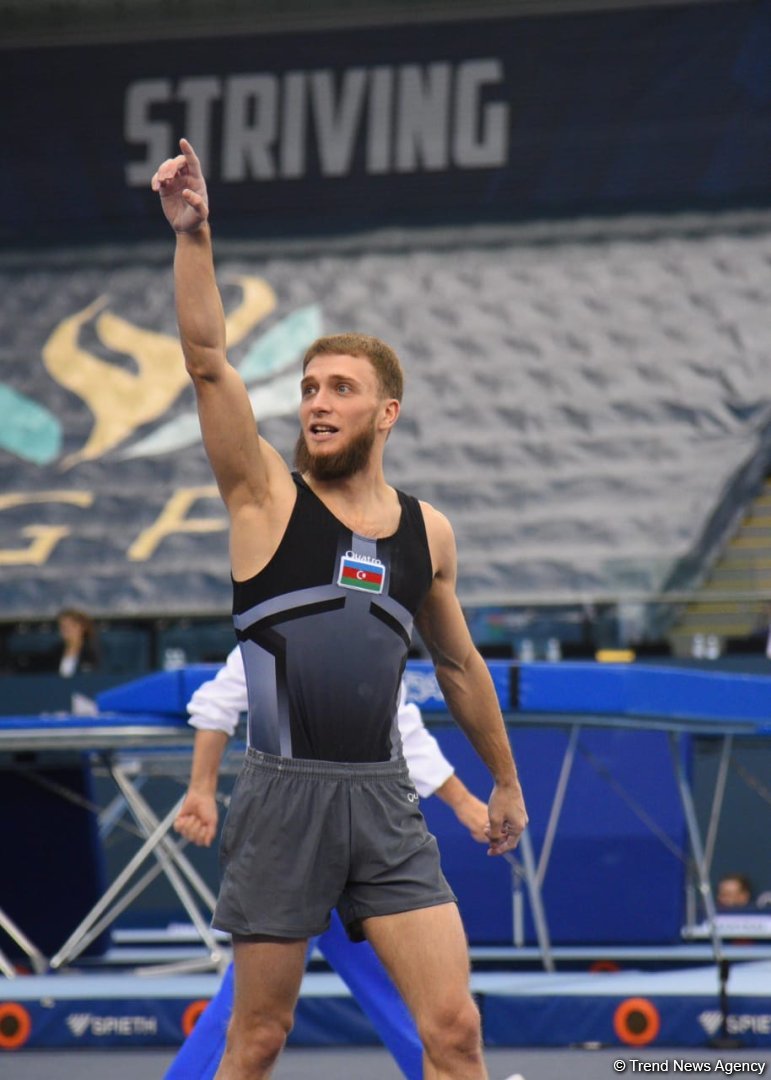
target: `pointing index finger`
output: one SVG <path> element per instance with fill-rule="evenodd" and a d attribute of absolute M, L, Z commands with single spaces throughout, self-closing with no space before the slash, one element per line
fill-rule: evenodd
<path fill-rule="evenodd" d="M 179 144 L 180 148 L 189 166 L 200 172 L 200 162 L 198 157 L 190 142 L 185 137 L 181 137 Z"/>

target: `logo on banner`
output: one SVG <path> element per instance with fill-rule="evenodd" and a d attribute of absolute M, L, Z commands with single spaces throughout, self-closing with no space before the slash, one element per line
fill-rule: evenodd
<path fill-rule="evenodd" d="M 88 1013 L 75 1013 L 69 1015 L 66 1020 L 67 1026 L 75 1038 L 81 1038 L 88 1033 L 93 1036 L 101 1037 L 115 1035 L 128 1037 L 136 1035 L 156 1035 L 158 1028 L 157 1018 L 152 1016 L 104 1016 Z"/>
<path fill-rule="evenodd" d="M 348 551 L 341 557 L 340 568 L 337 584 L 343 587 L 379 594 L 383 592 L 385 573 L 385 566 L 380 560 L 356 554 L 352 551 Z"/>
<path fill-rule="evenodd" d="M 771 1014 L 731 1014 L 726 1017 L 726 1029 L 728 1034 L 737 1035 L 749 1032 L 766 1035 L 771 1034 Z M 714 1036 L 720 1030 L 723 1018 L 721 1013 L 715 1009 L 700 1013 L 698 1018 L 701 1025 L 707 1034 Z"/>
<path fill-rule="evenodd" d="M 72 1034 L 77 1038 L 83 1037 L 90 1025 L 91 1019 L 91 1014 L 71 1014 L 67 1019 L 66 1023 Z"/>
<path fill-rule="evenodd" d="M 90 431 L 81 447 L 66 455 L 61 454 L 66 434 L 59 418 L 42 403 L 0 380 L 0 449 L 41 467 L 55 463 L 64 470 L 115 451 L 119 459 L 155 457 L 181 451 L 200 442 L 200 431 L 195 407 L 166 418 L 190 383 L 177 337 L 137 325 L 109 309 L 109 297 L 103 296 L 57 323 L 42 350 L 42 364 L 53 381 L 80 399 L 93 418 Z M 295 412 L 299 398 L 298 359 L 322 330 L 321 308 L 314 304 L 295 310 L 252 341 L 237 366 L 247 387 L 256 421 Z M 228 348 L 246 343 L 253 332 L 277 308 L 277 298 L 271 285 L 262 278 L 243 274 L 234 280 L 241 290 L 241 300 L 225 317 Z M 130 357 L 134 365 L 129 369 L 120 359 Z M 99 353 L 88 343 L 96 338 Z"/>

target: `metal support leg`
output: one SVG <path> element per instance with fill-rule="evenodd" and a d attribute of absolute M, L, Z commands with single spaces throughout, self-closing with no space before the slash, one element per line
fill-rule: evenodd
<path fill-rule="evenodd" d="M 541 890 L 548 866 L 559 820 L 564 804 L 567 787 L 574 762 L 581 730 L 581 724 L 572 725 L 553 799 L 542 848 L 536 866 L 529 830 L 525 829 L 520 842 L 522 868 L 513 855 L 506 856 L 512 864 L 512 869 L 523 877 L 527 885 L 535 927 L 544 969 L 548 971 L 555 971 L 547 920 L 542 901 Z M 513 923 L 513 939 L 515 946 L 520 947 L 524 942 L 522 903 L 522 893 L 518 878 L 514 877 L 512 883 Z"/>
<path fill-rule="evenodd" d="M 510 855 L 509 860 L 511 868 L 512 884 L 512 938 L 515 948 L 521 948 L 525 945 L 524 922 L 524 904 L 522 884 L 523 870 L 516 858 Z"/>
<path fill-rule="evenodd" d="M 99 838 L 103 842 L 108 838 L 120 822 L 127 809 L 126 801 L 123 795 L 118 793 L 111 801 L 98 815 Z M 134 782 L 135 789 L 139 791 L 146 781 L 146 777 L 138 776 Z"/>
<path fill-rule="evenodd" d="M 521 852 L 530 902 L 537 938 L 541 952 L 544 969 L 550 972 L 554 972 L 554 962 L 551 950 L 550 936 L 541 897 L 540 885 L 537 879 L 536 865 L 529 831 L 527 827 L 521 836 L 519 845 Z"/>
<path fill-rule="evenodd" d="M 564 803 L 567 787 L 575 759 L 579 739 L 581 732 L 581 724 L 576 724 L 571 727 L 568 743 L 565 751 L 548 821 L 543 844 L 538 861 L 537 874 L 537 880 L 539 887 L 543 885 L 559 821 Z"/>
<path fill-rule="evenodd" d="M 217 899 L 183 853 L 181 847 L 164 835 L 153 853 L 189 916 L 199 936 L 207 948 L 209 956 L 208 960 L 197 960 L 164 965 L 165 972 L 203 969 L 213 967 L 223 971 L 226 964 L 223 953 L 179 872 L 183 872 L 192 887 L 212 913 Z M 148 804 L 127 778 L 119 766 L 111 763 L 110 770 L 138 824 L 146 833 L 158 825 L 158 819 Z"/>
<path fill-rule="evenodd" d="M 734 736 L 730 734 L 724 737 L 715 788 L 712 801 L 710 818 L 705 841 L 705 870 L 709 874 L 712 863 L 722 811 L 729 767 L 733 748 Z"/>
<path fill-rule="evenodd" d="M 159 820 L 147 802 L 132 785 L 119 766 L 111 765 L 111 772 L 137 822 L 146 834 L 157 827 Z M 216 902 L 216 897 L 181 850 L 182 845 L 177 845 L 167 836 L 163 836 L 158 848 L 174 862 L 183 872 L 205 905 L 213 912 Z M 164 872 L 167 872 L 167 862 L 157 850 L 154 855 L 163 863 Z"/>
<path fill-rule="evenodd" d="M 5 912 L 1 907 L 0 910 L 0 927 L 22 950 L 29 958 L 36 973 L 41 974 L 47 970 L 47 962 L 44 956 Z M 8 978 L 16 978 L 16 970 L 2 951 L 0 951 L 0 970 Z"/>
<path fill-rule="evenodd" d="M 106 912 L 82 934 L 78 941 L 78 955 L 82 952 L 108 928 L 130 905 L 163 871 L 163 867 L 161 863 L 156 862 L 122 896 L 114 901 Z"/>
<path fill-rule="evenodd" d="M 723 959 L 722 943 L 716 926 L 716 909 L 708 875 L 707 866 L 692 794 L 685 768 L 682 751 L 682 733 L 670 732 L 669 739 L 676 778 L 680 794 L 700 891 L 706 914 L 716 963 L 720 965 Z"/>
<path fill-rule="evenodd" d="M 62 947 L 51 960 L 51 968 L 57 969 L 81 953 L 84 947 L 82 943 L 85 936 L 118 896 L 123 887 L 130 879 L 136 870 L 155 849 L 168 832 L 182 804 L 182 796 L 146 840 L 89 913 L 73 932 Z"/>

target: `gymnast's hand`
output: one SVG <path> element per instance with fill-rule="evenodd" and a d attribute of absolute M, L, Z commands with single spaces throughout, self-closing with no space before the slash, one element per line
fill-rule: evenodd
<path fill-rule="evenodd" d="M 194 232 L 206 222 L 209 215 L 208 194 L 199 159 L 188 141 L 184 137 L 180 141 L 181 154 L 162 163 L 150 182 L 152 190 L 159 193 L 164 214 L 176 233 Z"/>
<path fill-rule="evenodd" d="M 500 855 L 512 850 L 516 847 L 528 821 L 523 795 L 519 782 L 517 780 L 505 785 L 495 785 L 489 803 L 489 825 L 486 831 L 490 844 L 487 855 Z"/>
<path fill-rule="evenodd" d="M 216 834 L 218 819 L 217 801 L 213 795 L 203 794 L 189 789 L 174 821 L 174 829 L 186 839 L 199 846 L 210 846 Z"/>

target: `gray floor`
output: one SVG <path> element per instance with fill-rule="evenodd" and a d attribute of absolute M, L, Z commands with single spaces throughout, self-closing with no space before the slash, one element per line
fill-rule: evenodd
<path fill-rule="evenodd" d="M 634 1062 L 669 1061 L 668 1073 L 686 1071 L 673 1062 L 710 1062 L 712 1074 L 716 1071 L 717 1061 L 754 1063 L 753 1075 L 771 1075 L 771 1050 L 721 1051 L 677 1048 L 646 1051 L 607 1049 L 527 1049 L 507 1048 L 487 1051 L 490 1080 L 603 1080 L 622 1075 L 639 1075 L 643 1070 Z M 130 1051 L 57 1051 L 35 1051 L 0 1055 L 0 1076 L 5 1080 L 160 1080 L 173 1057 L 173 1052 L 136 1050 Z M 386 1052 L 379 1049 L 314 1049 L 287 1049 L 274 1074 L 274 1080 L 384 1080 L 399 1080 L 401 1075 Z M 726 1075 L 729 1070 L 721 1068 L 717 1075 Z M 624 1062 L 625 1069 L 618 1068 L 617 1062 Z"/>

